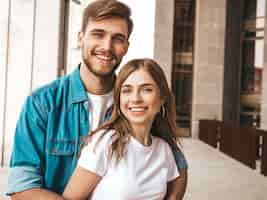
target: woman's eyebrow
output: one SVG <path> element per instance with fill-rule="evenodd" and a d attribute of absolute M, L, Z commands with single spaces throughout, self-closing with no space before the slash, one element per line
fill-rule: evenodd
<path fill-rule="evenodd" d="M 156 85 L 152 83 L 141 83 L 143 84 L 138 84 L 139 87 L 152 86 Z M 126 84 L 122 85 L 122 87 L 133 87 L 133 85 L 131 84 Z"/>

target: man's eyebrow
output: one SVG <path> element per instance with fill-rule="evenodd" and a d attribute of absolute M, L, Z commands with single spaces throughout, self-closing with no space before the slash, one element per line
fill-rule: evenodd
<path fill-rule="evenodd" d="M 122 39 L 127 40 L 127 36 L 121 33 L 116 33 L 111 37 L 120 37 Z M 93 29 L 89 31 L 92 33 L 103 33 L 107 32 L 103 29 Z"/>
<path fill-rule="evenodd" d="M 93 29 L 91 30 L 89 31 L 91 32 L 106 32 L 102 29 Z"/>

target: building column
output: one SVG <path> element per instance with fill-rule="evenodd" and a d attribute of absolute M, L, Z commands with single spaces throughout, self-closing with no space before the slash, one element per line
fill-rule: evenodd
<path fill-rule="evenodd" d="M 266 18 L 267 14 L 267 2 L 265 5 L 265 10 L 264 35 L 264 59 L 263 64 L 262 81 L 262 88 L 261 105 L 261 119 L 260 128 L 262 129 L 266 129 L 267 131 L 267 72 L 266 68 L 267 64 L 267 22 Z"/>
<path fill-rule="evenodd" d="M 172 69 L 173 49 L 173 42 L 174 24 L 175 4 L 174 0 L 156 0 L 155 28 L 154 41 L 154 57 L 157 62 L 161 65 L 166 75 L 169 86 L 171 86 Z"/>
<path fill-rule="evenodd" d="M 192 125 L 191 132 L 193 138 L 198 138 L 198 123 L 200 119 L 214 119 L 221 120 L 223 115 L 223 91 L 224 69 L 225 34 L 226 30 L 226 0 L 204 0 L 196 2 L 195 38 L 194 51 L 193 87 L 192 104 Z"/>

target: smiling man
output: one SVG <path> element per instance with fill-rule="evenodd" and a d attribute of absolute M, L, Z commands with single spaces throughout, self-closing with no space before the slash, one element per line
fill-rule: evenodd
<path fill-rule="evenodd" d="M 54 199 L 63 199 L 60 195 L 63 191 L 77 163 L 77 160 L 80 150 L 89 131 L 94 130 L 109 117 L 113 101 L 112 91 L 115 79 L 115 71 L 119 65 L 123 57 L 127 52 L 129 44 L 129 37 L 132 31 L 133 25 L 131 18 L 131 10 L 124 4 L 115 0 L 100 0 L 94 1 L 85 8 L 83 15 L 81 30 L 78 35 L 78 44 L 81 50 L 82 58 L 81 62 L 72 74 L 62 77 L 43 87 L 33 92 L 26 100 L 18 120 L 14 139 L 14 143 L 10 166 L 8 185 L 8 193 L 12 199 L 43 199 L 47 200 Z M 181 177 L 181 190 L 183 195 L 186 183 L 186 171 L 187 165 L 183 155 L 179 152 L 175 152 L 175 156 L 179 169 L 184 171 Z"/>

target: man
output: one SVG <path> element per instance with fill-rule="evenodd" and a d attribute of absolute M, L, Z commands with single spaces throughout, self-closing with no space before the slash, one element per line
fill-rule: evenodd
<path fill-rule="evenodd" d="M 47 200 L 52 199 L 63 199 L 59 195 L 63 192 L 64 188 L 76 165 L 79 152 L 88 131 L 93 130 L 100 124 L 107 119 L 110 113 L 112 104 L 112 91 L 115 79 L 115 70 L 119 65 L 123 57 L 127 52 L 129 44 L 129 37 L 132 31 L 133 24 L 130 17 L 131 13 L 130 9 L 124 4 L 115 0 L 98 0 L 88 5 L 84 12 L 81 30 L 78 35 L 78 43 L 81 50 L 82 58 L 81 63 L 73 73 L 67 76 L 60 78 L 36 91 L 35 91 L 27 98 L 19 118 L 15 134 L 13 151 L 10 166 L 8 193 L 12 199 L 43 199 Z M 181 198 L 184 193 L 186 185 L 186 171 L 187 165 L 183 155 L 179 152 L 174 152 L 181 175 L 180 182 L 176 184 L 180 191 Z"/>

